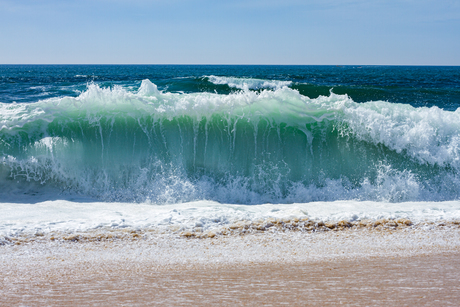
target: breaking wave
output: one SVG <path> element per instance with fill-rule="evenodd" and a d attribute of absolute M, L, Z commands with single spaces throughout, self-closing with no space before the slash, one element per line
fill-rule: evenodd
<path fill-rule="evenodd" d="M 205 199 L 228 203 L 250 204 L 345 200 L 350 199 L 398 202 L 402 201 L 453 200 L 460 197 L 460 111 L 447 111 L 434 107 L 415 108 L 409 105 L 377 101 L 357 103 L 346 95 L 331 94 L 312 99 L 289 87 L 290 82 L 208 76 L 210 82 L 242 90 L 225 95 L 213 93 L 175 93 L 160 91 L 150 80 L 144 80 L 137 92 L 130 92 L 120 87 L 104 88 L 92 83 L 77 97 L 52 98 L 29 104 L 0 104 L 0 182 L 3 198 L 13 194 L 34 195 L 38 193 L 79 194 L 106 201 L 125 201 L 163 203 L 173 203 Z"/>

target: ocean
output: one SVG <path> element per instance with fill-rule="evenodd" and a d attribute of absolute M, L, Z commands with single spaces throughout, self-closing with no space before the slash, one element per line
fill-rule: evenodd
<path fill-rule="evenodd" d="M 460 67 L 364 66 L 95 65 L 0 65 L 0 238 L 61 232 L 71 233 L 99 229 L 160 229 L 172 232 L 218 230 L 234 224 L 281 220 L 346 221 L 389 219 L 410 219 L 413 223 L 460 220 Z"/>

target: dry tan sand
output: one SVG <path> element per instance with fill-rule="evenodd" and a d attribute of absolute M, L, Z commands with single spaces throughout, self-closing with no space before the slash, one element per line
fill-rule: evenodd
<path fill-rule="evenodd" d="M 456 229 L 419 229 L 415 231 L 385 232 L 373 232 L 369 231 L 310 234 L 289 233 L 252 235 L 203 239 L 189 239 L 160 234 L 143 240 L 124 240 L 101 242 L 68 242 L 34 243 L 16 246 L 0 246 L 0 278 L 1 306 L 69 306 L 94 305 L 98 306 L 141 305 L 203 306 L 216 305 L 228 306 L 239 305 L 292 305 L 415 306 L 429 306 L 460 305 L 460 231 Z"/>

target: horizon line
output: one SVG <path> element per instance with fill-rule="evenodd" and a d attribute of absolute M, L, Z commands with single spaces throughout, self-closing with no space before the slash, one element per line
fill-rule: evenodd
<path fill-rule="evenodd" d="M 416 67 L 459 67 L 460 65 L 446 64 L 170 64 L 158 64 L 160 63 L 152 64 L 133 64 L 121 63 L 113 64 L 115 63 L 108 64 L 84 63 L 86 64 L 66 63 L 12 63 L 8 64 L 4 63 L 0 63 L 0 66 L 28 65 L 32 65 L 55 66 L 79 66 L 77 65 L 86 66 L 117 66 L 115 65 L 124 66 L 134 65 L 137 66 L 334 66 L 338 67 L 351 66 L 356 66 L 360 67 L 365 66 L 393 66 Z"/>

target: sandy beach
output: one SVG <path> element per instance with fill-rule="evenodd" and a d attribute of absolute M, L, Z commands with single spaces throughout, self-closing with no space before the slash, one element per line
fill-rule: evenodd
<path fill-rule="evenodd" d="M 333 305 L 374 306 L 392 305 L 399 306 L 425 306 L 458 305 L 460 301 L 460 228 L 439 226 L 391 231 L 363 230 L 350 230 L 313 233 L 287 232 L 224 236 L 204 239 L 186 238 L 172 234 L 155 234 L 100 241 L 40 241 L 23 244 L 1 246 L 0 260 L 2 306 L 125 305 L 171 305 L 175 306 L 198 305 L 202 306 L 219 305 Z"/>

